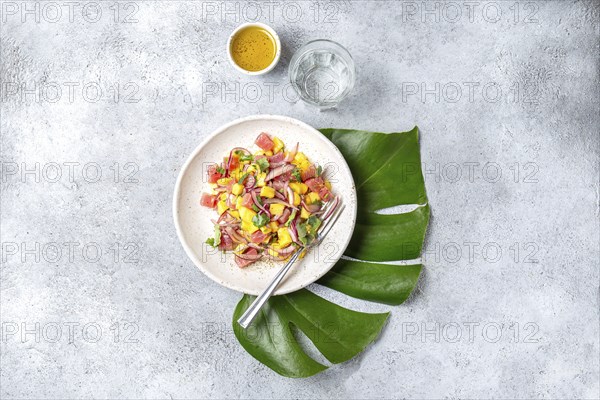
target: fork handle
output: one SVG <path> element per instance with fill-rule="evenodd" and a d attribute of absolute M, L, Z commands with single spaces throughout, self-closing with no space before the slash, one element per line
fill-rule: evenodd
<path fill-rule="evenodd" d="M 291 268 L 294 263 L 298 258 L 303 248 L 295 252 L 290 259 L 280 271 L 276 274 L 274 278 L 264 291 L 261 293 L 238 320 L 238 322 L 244 329 L 248 327 L 254 319 L 262 307 L 271 296 Z"/>

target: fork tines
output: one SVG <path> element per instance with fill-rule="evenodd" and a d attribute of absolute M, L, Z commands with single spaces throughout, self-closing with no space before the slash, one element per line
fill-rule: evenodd
<path fill-rule="evenodd" d="M 345 204 L 341 204 L 341 200 L 338 200 L 334 206 L 332 201 L 323 214 L 325 214 L 330 210 L 327 210 L 331 207 L 335 207 L 333 213 L 329 216 L 327 220 L 325 220 L 321 226 L 317 235 L 317 238 L 319 242 L 326 236 L 335 224 L 339 218 L 345 208 Z"/>

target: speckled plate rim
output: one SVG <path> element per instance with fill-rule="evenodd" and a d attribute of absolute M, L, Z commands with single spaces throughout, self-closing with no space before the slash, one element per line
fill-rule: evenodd
<path fill-rule="evenodd" d="M 198 257 L 187 241 L 179 220 L 179 207 L 181 196 L 181 185 L 188 169 L 200 152 L 216 137 L 236 125 L 250 121 L 265 120 L 279 121 L 283 123 L 296 125 L 319 138 L 324 145 L 342 160 L 340 172 L 346 175 L 351 184 L 352 199 L 353 203 L 350 208 L 354 211 L 351 215 L 350 231 L 353 232 L 355 227 L 357 214 L 357 199 L 355 183 L 349 167 L 343 155 L 331 141 L 315 128 L 301 121 L 291 117 L 280 115 L 260 114 L 239 118 L 219 127 L 215 130 L 192 151 L 181 168 L 175 184 L 172 207 L 173 218 L 178 238 L 190 260 L 209 278 L 219 284 L 235 291 L 252 295 L 259 295 L 263 290 L 252 291 L 239 286 L 235 283 L 222 280 L 211 272 Z M 331 262 L 328 268 L 324 268 L 316 275 L 306 275 L 310 279 L 289 287 L 284 285 L 276 290 L 274 295 L 282 295 L 297 291 L 313 283 L 325 275 L 340 259 L 350 242 L 352 233 L 339 245 L 341 250 Z M 232 144 L 233 148 L 237 144 Z"/>

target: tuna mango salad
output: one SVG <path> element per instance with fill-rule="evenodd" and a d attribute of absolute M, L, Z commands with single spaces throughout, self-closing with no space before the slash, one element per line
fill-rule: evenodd
<path fill-rule="evenodd" d="M 234 147 L 221 163 L 216 163 L 208 167 L 208 180 L 212 193 L 202 193 L 200 203 L 204 206 L 215 209 L 218 216 L 213 219 L 214 237 L 208 238 L 206 243 L 223 251 L 234 251 L 237 266 L 243 268 L 263 258 L 281 261 L 285 260 L 298 249 L 306 246 L 315 239 L 317 232 L 323 221 L 329 218 L 340 200 L 332 194 L 330 182 L 325 178 L 322 168 L 312 163 L 305 154 L 299 151 L 299 144 L 287 149 L 281 139 L 262 132 L 254 142 L 260 149 L 254 152 L 242 147 Z M 334 202 L 325 211 L 324 204 Z"/>

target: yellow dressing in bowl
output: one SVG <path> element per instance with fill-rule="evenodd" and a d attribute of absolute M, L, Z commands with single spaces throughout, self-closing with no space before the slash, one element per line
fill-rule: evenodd
<path fill-rule="evenodd" d="M 244 70 L 254 72 L 264 70 L 272 63 L 276 56 L 277 50 L 277 45 L 275 40 L 271 34 L 266 30 L 257 26 L 249 26 L 236 33 L 231 43 L 231 55 L 235 63 Z"/>

